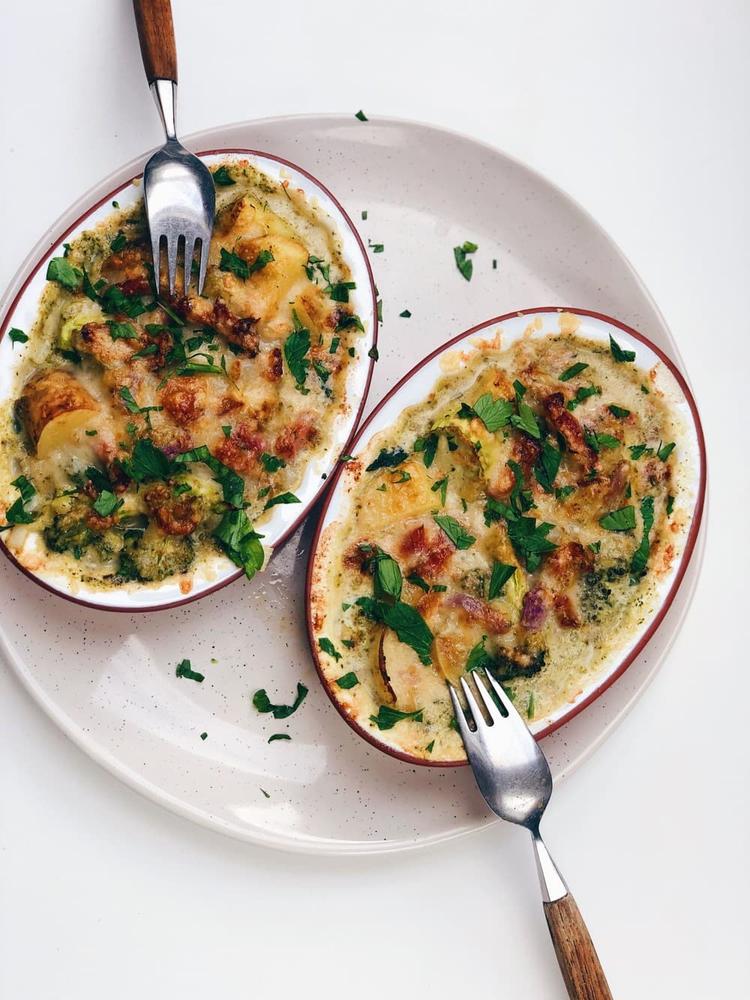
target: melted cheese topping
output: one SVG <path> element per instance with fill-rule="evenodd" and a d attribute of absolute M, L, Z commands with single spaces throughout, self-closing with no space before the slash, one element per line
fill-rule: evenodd
<path fill-rule="evenodd" d="M 562 335 L 535 338 L 533 331 L 504 352 L 495 341 L 478 350 L 444 356 L 444 375 L 426 400 L 407 409 L 397 423 L 374 437 L 362 457 L 346 466 L 344 514 L 325 528 L 315 557 L 311 610 L 322 672 L 346 714 L 385 744 L 427 761 L 464 759 L 446 685 L 478 666 L 491 669 L 531 723 L 540 725 L 577 699 L 652 616 L 662 580 L 667 579 L 682 548 L 690 515 L 692 471 L 683 419 L 662 391 L 657 374 L 614 359 L 607 347 L 581 338 L 561 322 Z M 660 379 L 674 383 L 671 373 L 660 370 Z"/>
<path fill-rule="evenodd" d="M 221 164 L 233 183 L 217 186 L 217 217 L 203 296 L 183 292 L 179 264 L 177 294 L 169 297 L 163 273 L 156 296 L 142 202 L 126 212 L 118 211 L 73 242 L 43 294 L 38 315 L 16 375 L 15 399 L 0 411 L 0 519 L 18 496 L 11 482 L 22 474 L 32 482 L 38 494 L 27 506 L 35 520 L 10 529 L 3 539 L 19 561 L 34 571 L 49 570 L 103 588 L 145 584 L 177 576 L 186 592 L 197 569 L 211 574 L 228 565 L 214 534 L 227 508 L 215 474 L 219 467 L 242 476 L 248 515 L 262 531 L 267 502 L 298 487 L 309 462 L 329 446 L 334 419 L 349 408 L 345 383 L 364 328 L 348 302 L 351 276 L 330 219 L 300 191 L 273 181 L 245 161 Z M 170 459 L 205 444 L 220 467 L 193 462 L 180 470 L 135 481 L 129 467 L 138 443 L 147 439 Z M 115 493 L 119 504 L 113 515 L 100 516 L 94 508 L 105 488 Z"/>

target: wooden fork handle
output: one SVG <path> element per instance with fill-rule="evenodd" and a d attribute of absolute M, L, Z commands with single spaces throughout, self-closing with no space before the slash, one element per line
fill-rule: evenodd
<path fill-rule="evenodd" d="M 563 977 L 571 1000 L 612 1000 L 612 995 L 587 928 L 572 895 L 568 893 L 563 898 L 543 904 L 547 922 Z"/>
<path fill-rule="evenodd" d="M 157 79 L 166 79 L 177 83 L 177 58 L 170 0 L 133 0 L 134 10 L 144 68 L 150 85 Z"/>

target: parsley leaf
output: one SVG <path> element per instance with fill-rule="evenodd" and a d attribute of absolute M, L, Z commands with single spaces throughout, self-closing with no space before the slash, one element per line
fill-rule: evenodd
<path fill-rule="evenodd" d="M 291 741 L 291 736 L 286 733 L 277 733 L 271 735 L 267 741 L 269 744 L 275 741 Z"/>
<path fill-rule="evenodd" d="M 177 677 L 182 677 L 201 683 L 203 682 L 205 678 L 203 674 L 193 670 L 189 659 L 183 659 L 177 666 L 175 673 Z"/>
<path fill-rule="evenodd" d="M 575 377 L 590 366 L 586 363 L 578 362 L 569 367 L 559 376 L 559 380 L 565 382 Z"/>
<path fill-rule="evenodd" d="M 399 601 L 401 594 L 403 580 L 401 570 L 398 563 L 391 556 L 384 552 L 379 552 L 372 561 L 374 573 L 374 592 L 377 599 L 387 602 Z"/>
<path fill-rule="evenodd" d="M 645 574 L 650 550 L 650 533 L 653 527 L 654 519 L 654 496 L 645 496 L 641 502 L 640 508 L 643 524 L 643 533 L 641 541 L 631 558 L 630 569 L 630 575 L 631 583 L 636 583 Z"/>
<path fill-rule="evenodd" d="M 228 169 L 224 164 L 212 173 L 214 184 L 218 186 L 232 186 L 236 184 L 236 182 L 231 176 Z"/>
<path fill-rule="evenodd" d="M 494 561 L 490 578 L 488 592 L 488 599 L 493 600 L 501 594 L 505 585 L 514 574 L 516 570 L 515 566 Z"/>
<path fill-rule="evenodd" d="M 21 475 L 11 483 L 18 491 L 20 495 L 6 511 L 6 524 L 0 527 L 1 532 L 15 525 L 32 523 L 36 519 L 36 515 L 26 510 L 25 505 L 35 496 L 37 491 L 30 480 L 25 476 Z"/>
<path fill-rule="evenodd" d="M 546 537 L 553 527 L 551 523 L 543 522 L 538 525 L 533 517 L 516 517 L 518 519 L 507 521 L 508 534 L 515 552 L 524 562 L 529 572 L 533 572 L 540 566 L 543 555 L 554 550 L 557 546 Z"/>
<path fill-rule="evenodd" d="M 410 310 L 409 309 L 405 309 L 398 315 L 402 318 L 411 318 L 412 314 Z"/>
<path fill-rule="evenodd" d="M 263 452 L 260 457 L 264 470 L 270 474 L 277 472 L 280 469 L 286 466 L 285 460 L 279 457 Z"/>
<path fill-rule="evenodd" d="M 132 324 L 125 322 L 107 321 L 107 323 L 112 340 L 125 339 L 138 339 L 138 334 Z"/>
<path fill-rule="evenodd" d="M 287 365 L 295 381 L 297 388 L 301 388 L 305 383 L 310 362 L 306 356 L 310 348 L 311 339 L 309 331 L 300 325 L 295 313 L 295 328 L 287 337 L 284 344 L 284 354 Z"/>
<path fill-rule="evenodd" d="M 233 274 L 242 280 L 246 280 L 250 275 L 262 269 L 269 263 L 274 260 L 271 250 L 261 250 L 251 265 L 243 258 L 232 252 L 228 252 L 225 248 L 221 248 L 219 270 Z"/>
<path fill-rule="evenodd" d="M 430 467 L 434 460 L 438 446 L 439 438 L 436 433 L 431 433 L 426 436 L 417 438 L 414 443 L 414 453 L 423 453 L 423 461 L 426 468 Z"/>
<path fill-rule="evenodd" d="M 554 481 L 557 475 L 562 458 L 562 453 L 554 447 L 545 439 L 542 444 L 540 455 L 538 460 L 533 469 L 534 475 L 538 482 L 547 493 L 553 493 Z"/>
<path fill-rule="evenodd" d="M 337 323 L 336 332 L 342 331 L 352 327 L 364 332 L 364 326 L 359 316 L 353 313 L 340 313 Z M 330 353 L 336 353 L 332 346 Z"/>
<path fill-rule="evenodd" d="M 224 501 L 234 507 L 241 507 L 244 502 L 244 479 L 232 469 L 213 456 L 206 445 L 201 445 L 175 457 L 174 462 L 177 466 L 197 462 L 204 464 L 211 470 L 214 475 L 215 481 L 221 485 Z"/>
<path fill-rule="evenodd" d="M 674 442 L 671 442 L 660 446 L 657 452 L 657 456 L 662 462 L 666 462 L 672 452 L 676 446 Z"/>
<path fill-rule="evenodd" d="M 115 513 L 119 508 L 123 506 L 124 500 L 117 498 L 115 494 L 108 490 L 102 491 L 93 504 L 93 510 L 99 515 L 103 517 L 108 517 Z"/>
<path fill-rule="evenodd" d="M 349 291 L 356 288 L 356 282 L 348 281 L 350 282 L 339 282 L 329 285 L 326 290 L 330 298 L 334 301 L 342 303 L 349 303 Z"/>
<path fill-rule="evenodd" d="M 8 333 L 9 338 L 12 343 L 23 343 L 27 342 L 29 338 L 27 334 L 18 328 L 11 328 Z"/>
<path fill-rule="evenodd" d="M 635 527 L 635 510 L 633 506 L 629 505 L 608 513 L 599 519 L 599 524 L 604 528 L 608 530 L 620 532 L 633 530 Z"/>
<path fill-rule="evenodd" d="M 297 694 L 292 705 L 276 705 L 271 703 L 265 689 L 261 689 L 256 692 L 253 697 L 252 702 L 257 711 L 262 714 L 271 713 L 275 719 L 284 719 L 289 717 L 299 708 L 307 694 L 308 690 L 306 686 L 299 681 L 297 684 Z"/>
<path fill-rule="evenodd" d="M 332 641 L 326 637 L 320 637 L 318 640 L 318 645 L 321 650 L 331 656 L 338 662 L 341 658 L 341 654 L 336 649 Z"/>
<path fill-rule="evenodd" d="M 367 597 L 361 597 L 355 602 L 362 612 L 371 619 L 385 624 L 395 632 L 400 641 L 414 649 L 423 664 L 428 665 L 432 662 L 429 654 L 433 638 L 433 634 L 419 612 L 411 606 L 401 601 L 389 604 Z"/>
<path fill-rule="evenodd" d="M 339 688 L 345 689 L 349 689 L 357 685 L 359 681 L 356 673 L 350 671 L 338 678 L 335 682 Z"/>
<path fill-rule="evenodd" d="M 472 408 L 477 417 L 482 421 L 489 432 L 494 433 L 508 424 L 512 417 L 513 411 L 513 403 L 500 398 L 495 400 L 489 392 L 479 397 L 474 403 Z"/>
<path fill-rule="evenodd" d="M 46 274 L 46 280 L 55 281 L 70 291 L 78 291 L 81 286 L 83 278 L 83 272 L 78 268 L 72 265 L 68 259 L 64 257 L 59 257 L 50 259 Z"/>
<path fill-rule="evenodd" d="M 469 548 L 476 541 L 475 537 L 466 532 L 459 522 L 449 515 L 433 515 L 433 519 L 438 526 L 442 529 L 457 549 L 462 550 Z"/>
<path fill-rule="evenodd" d="M 361 109 L 355 114 L 355 118 L 362 122 L 365 122 L 369 120 L 363 111 Z"/>
<path fill-rule="evenodd" d="M 277 495 L 269 499 L 264 506 L 264 511 L 277 505 L 282 505 L 300 503 L 300 499 L 294 494 L 288 491 Z"/>
<path fill-rule="evenodd" d="M 412 719 L 418 722 L 423 722 L 422 708 L 412 712 L 405 712 L 394 709 L 387 706 L 381 705 L 377 716 L 371 714 L 370 719 L 381 731 L 392 729 L 397 722 L 407 719 Z"/>
<path fill-rule="evenodd" d="M 370 472 L 383 468 L 392 468 L 399 465 L 409 457 L 407 453 L 402 447 L 395 447 L 391 449 L 381 449 L 377 457 L 367 466 L 365 471 Z"/>
<path fill-rule="evenodd" d="M 470 282 L 473 272 L 473 262 L 469 259 L 467 255 L 475 253 L 478 248 L 477 244 L 466 240 L 462 245 L 454 247 L 453 251 L 456 265 L 463 277 Z"/>
<path fill-rule="evenodd" d="M 645 443 L 631 446 L 629 447 L 630 453 L 632 459 L 636 460 L 645 455 L 649 456 L 653 454 L 653 448 L 648 447 Z"/>
<path fill-rule="evenodd" d="M 407 575 L 407 580 L 414 585 L 416 585 L 426 593 L 430 591 L 430 586 L 422 577 L 415 573 Z"/>
<path fill-rule="evenodd" d="M 263 536 L 254 531 L 252 524 L 243 509 L 233 509 L 226 512 L 213 534 L 222 549 L 231 560 L 245 571 L 246 577 L 250 579 L 262 568 L 264 561 L 264 553 L 260 540 Z"/>
<path fill-rule="evenodd" d="M 129 459 L 120 460 L 120 464 L 129 477 L 139 483 L 154 480 L 166 479 L 174 469 L 172 463 L 166 454 L 153 444 L 150 439 L 144 438 L 135 442 L 132 454 Z"/>
<path fill-rule="evenodd" d="M 630 362 L 634 361 L 636 356 L 635 351 L 623 350 L 610 334 L 609 339 L 610 349 L 612 356 L 616 362 Z"/>
<path fill-rule="evenodd" d="M 541 440 L 541 431 L 534 413 L 530 406 L 521 399 L 518 399 L 518 414 L 510 417 L 511 424 L 516 428 L 528 434 L 537 440 Z"/>
<path fill-rule="evenodd" d="M 569 401 L 566 407 L 568 411 L 572 412 L 589 397 L 601 394 L 601 388 L 592 385 L 585 387 L 579 387 L 576 391 L 574 398 Z"/>
<path fill-rule="evenodd" d="M 608 408 L 612 415 L 619 419 L 624 419 L 629 416 L 631 412 L 630 410 L 615 404 L 610 404 Z"/>

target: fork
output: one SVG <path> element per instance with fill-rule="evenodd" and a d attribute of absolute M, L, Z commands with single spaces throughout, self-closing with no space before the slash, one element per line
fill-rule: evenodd
<path fill-rule="evenodd" d="M 459 730 L 479 788 L 490 808 L 501 818 L 524 827 L 531 833 L 542 892 L 545 915 L 570 1000 L 612 1000 L 612 996 L 588 931 L 575 902 L 544 844 L 538 827 L 552 792 L 552 778 L 546 758 L 501 685 L 487 672 L 488 689 L 478 671 L 473 671 L 477 697 L 464 677 L 459 680 L 469 709 L 467 717 L 454 685 L 448 685 Z"/>
<path fill-rule="evenodd" d="M 185 149 L 177 139 L 175 120 L 177 69 L 176 51 L 170 0 L 133 0 L 140 45 L 145 72 L 165 130 L 166 142 L 148 161 L 144 170 L 144 199 L 151 240 L 155 279 L 158 288 L 160 277 L 160 254 L 162 241 L 166 243 L 167 273 L 170 294 L 174 294 L 177 270 L 179 248 L 182 243 L 184 266 L 184 294 L 188 293 L 196 245 L 200 243 L 197 289 L 201 294 L 205 280 L 215 211 L 215 190 L 211 173 L 197 157 Z"/>

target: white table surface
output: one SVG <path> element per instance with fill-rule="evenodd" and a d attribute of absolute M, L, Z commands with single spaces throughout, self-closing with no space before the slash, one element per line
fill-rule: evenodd
<path fill-rule="evenodd" d="M 750 973 L 747 908 L 750 813 L 746 724 L 750 669 L 741 639 L 747 636 L 748 493 L 746 427 L 750 202 L 748 196 L 750 7 L 745 0 L 454 2 L 337 1 L 267 5 L 246 0 L 173 0 L 182 74 L 180 126 L 184 133 L 227 121 L 278 114 L 365 109 L 454 127 L 512 152 L 559 183 L 596 215 L 635 264 L 677 338 L 702 411 L 709 448 L 710 508 L 706 559 L 691 613 L 664 666 L 641 701 L 601 749 L 556 792 L 546 822 L 546 836 L 586 915 L 616 998 L 702 1000 L 748 996 Z M 6 669 L 0 671 L 0 994 L 14 1000 L 84 1000 L 328 997 L 451 997 L 468 984 L 473 996 L 548 999 L 565 997 L 545 928 L 528 844 L 523 832 L 498 828 L 428 851 L 381 858 L 315 859 L 256 849 L 201 829 L 138 796 L 93 763 L 54 728 Z M 64 208 L 103 175 L 159 141 L 157 120 L 143 76 L 128 0 L 29 1 L 4 6 L 0 71 L 1 215 L 0 282 L 5 285 L 30 246 Z"/>

